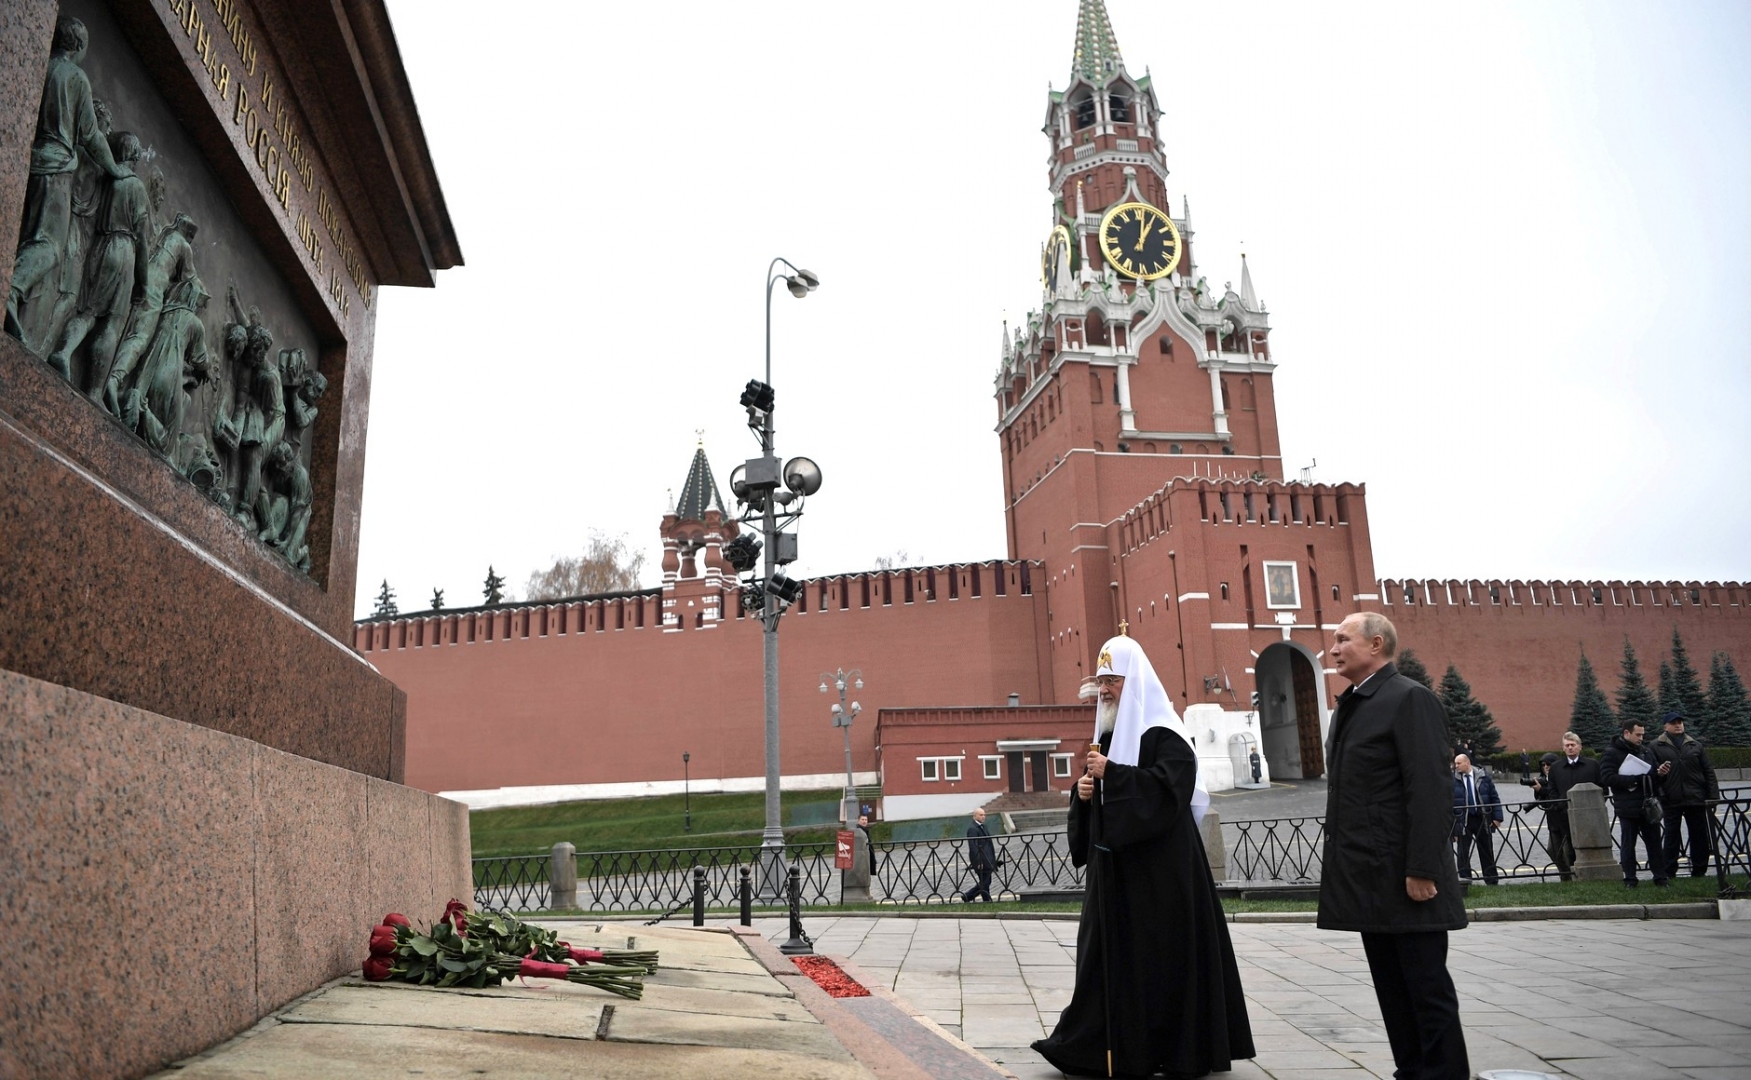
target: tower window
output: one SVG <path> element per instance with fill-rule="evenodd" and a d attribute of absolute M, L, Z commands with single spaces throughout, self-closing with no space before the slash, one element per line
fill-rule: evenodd
<path fill-rule="evenodd" d="M 1130 101 L 1119 94 L 1115 93 L 1109 95 L 1109 111 L 1112 120 L 1116 122 L 1128 123 L 1131 119 Z"/>
<path fill-rule="evenodd" d="M 1164 333 L 1158 340 L 1158 349 L 1160 354 L 1171 356 L 1173 353 L 1172 340 L 1170 335 Z"/>
<path fill-rule="evenodd" d="M 1183 454 L 1183 445 L 1179 443 L 1169 443 L 1169 454 Z"/>
<path fill-rule="evenodd" d="M 1079 129 L 1094 125 L 1096 108 L 1092 96 L 1085 96 L 1074 103 L 1075 112 L 1074 127 Z"/>
<path fill-rule="evenodd" d="M 1219 587 L 1221 600 L 1229 600 L 1229 584 L 1225 582 L 1222 582 Z"/>

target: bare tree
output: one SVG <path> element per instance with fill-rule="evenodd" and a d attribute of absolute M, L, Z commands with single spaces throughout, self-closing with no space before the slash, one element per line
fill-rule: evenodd
<path fill-rule="evenodd" d="M 593 529 L 583 554 L 576 556 L 559 556 L 551 568 L 530 574 L 525 591 L 528 600 L 547 600 L 637 589 L 646 556 L 642 552 L 633 550 L 624 535 L 611 539 Z"/>
<path fill-rule="evenodd" d="M 891 570 L 905 567 L 909 565 L 912 558 L 906 550 L 902 549 L 890 555 L 879 556 L 875 560 L 875 570 Z"/>

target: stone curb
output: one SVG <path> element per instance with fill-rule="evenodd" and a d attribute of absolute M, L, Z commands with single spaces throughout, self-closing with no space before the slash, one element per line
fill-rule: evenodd
<path fill-rule="evenodd" d="M 883 1080 L 896 1080 L 913 1077 L 930 1080 L 917 1064 L 885 1040 L 800 971 L 790 959 L 755 929 L 733 926 L 729 929 L 739 936 L 751 954 L 779 980 L 797 991 L 798 1000 L 839 1038 L 858 1061 Z M 1014 1074 L 923 1014 L 904 999 L 892 993 L 857 965 L 842 957 L 827 956 L 875 997 L 883 1000 L 936 1037 L 991 1070 L 994 1075 L 1017 1080 Z"/>
<path fill-rule="evenodd" d="M 850 960 L 835 956 L 833 960 L 845 972 L 876 996 L 884 999 L 947 1042 L 987 1065 L 997 1073 L 1012 1080 L 1018 1080 L 1013 1073 L 921 1012 L 909 1002 L 883 986 L 872 976 Z"/>
<path fill-rule="evenodd" d="M 1566 920 L 1620 920 L 1719 919 L 1717 903 L 1707 902 L 1646 905 L 1633 904 L 1467 909 L 1470 922 L 1520 922 Z M 1227 916 L 1230 923 L 1267 924 L 1314 924 L 1317 920 L 1317 912 L 1241 912 Z"/>

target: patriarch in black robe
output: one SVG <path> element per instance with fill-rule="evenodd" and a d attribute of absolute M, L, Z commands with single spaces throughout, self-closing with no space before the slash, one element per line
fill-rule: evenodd
<path fill-rule="evenodd" d="M 1254 1057 L 1254 1049 L 1234 952 L 1198 828 L 1209 799 L 1200 782 L 1197 758 L 1160 681 L 1136 641 L 1122 635 L 1108 641 L 1099 654 L 1096 750 L 1088 752 L 1088 769 L 1071 801 L 1068 828 L 1072 862 L 1085 869 L 1086 889 L 1078 936 L 1075 991 L 1053 1034 L 1032 1047 L 1067 1076 L 1196 1076 L 1228 1071 L 1233 1060 Z"/>

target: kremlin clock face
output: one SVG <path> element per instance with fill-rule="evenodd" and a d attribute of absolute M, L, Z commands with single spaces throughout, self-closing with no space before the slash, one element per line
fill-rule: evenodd
<path fill-rule="evenodd" d="M 1064 225 L 1057 225 L 1050 233 L 1042 255 L 1042 279 L 1047 289 L 1055 292 L 1058 286 L 1058 269 L 1061 252 L 1071 248 L 1074 263 L 1074 255 L 1070 233 Z"/>
<path fill-rule="evenodd" d="M 1126 276 L 1144 280 L 1154 280 L 1169 274 L 1177 265 L 1181 252 L 1181 238 L 1171 218 L 1163 211 L 1142 202 L 1126 202 L 1112 207 L 1103 217 L 1099 234 L 1101 248 L 1109 263 Z"/>

